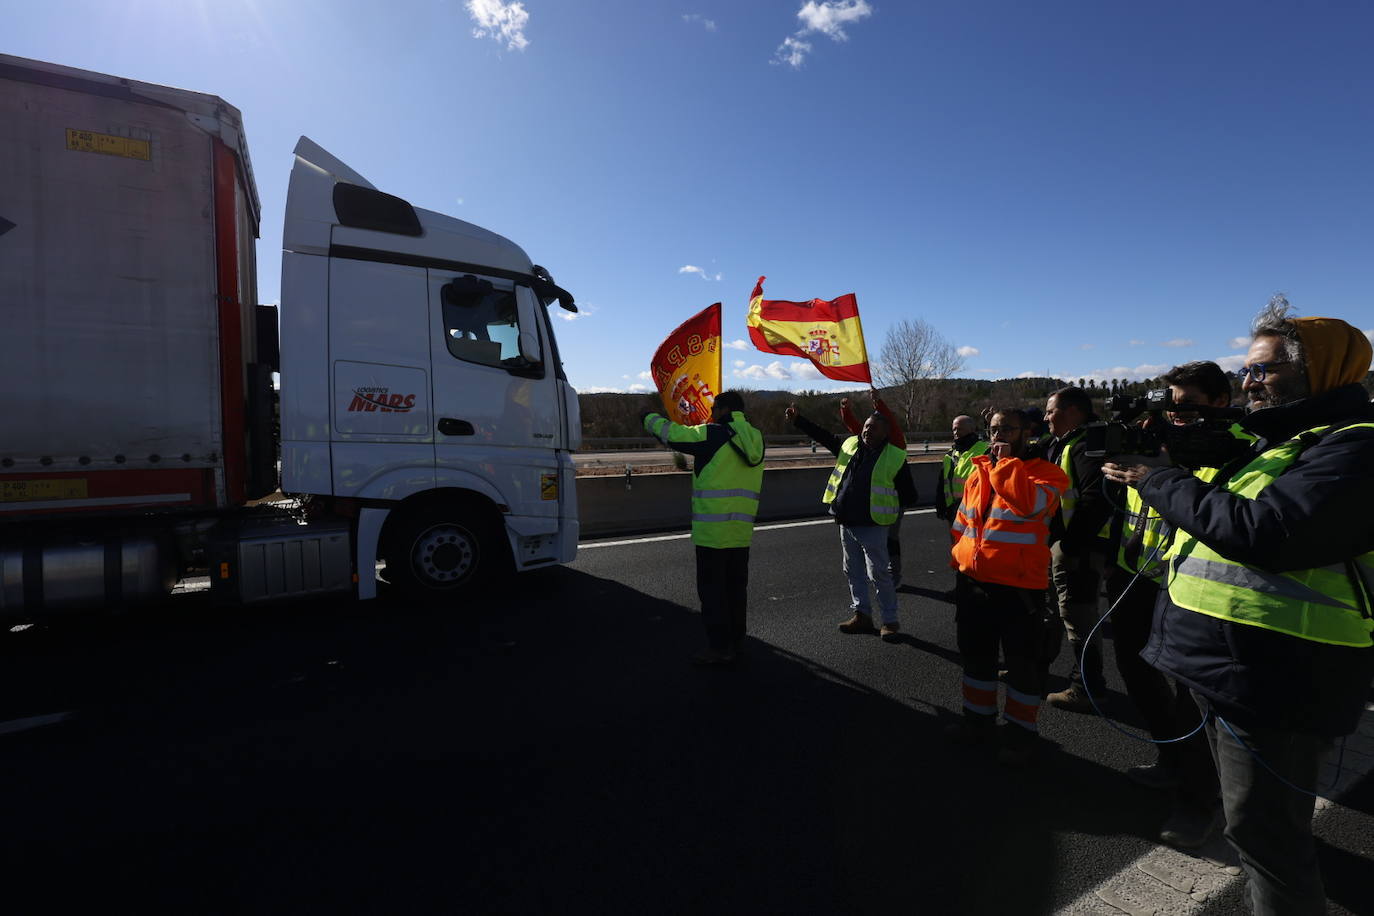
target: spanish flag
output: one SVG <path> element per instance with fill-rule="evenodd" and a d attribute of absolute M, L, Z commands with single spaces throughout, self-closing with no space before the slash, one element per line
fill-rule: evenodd
<path fill-rule="evenodd" d="M 760 277 L 752 293 L 747 321 L 750 337 L 756 348 L 764 352 L 808 358 L 825 377 L 843 381 L 872 383 L 855 294 L 848 294 L 829 301 L 817 299 L 803 302 L 762 299 L 762 284 L 766 277 Z"/>
<path fill-rule="evenodd" d="M 697 425 L 709 422 L 712 405 L 721 385 L 721 303 L 715 303 L 686 321 L 669 335 L 654 354 L 650 369 L 668 418 L 681 425 Z"/>

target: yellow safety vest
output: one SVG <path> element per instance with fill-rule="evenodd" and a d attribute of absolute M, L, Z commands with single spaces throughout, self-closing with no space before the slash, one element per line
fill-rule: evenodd
<path fill-rule="evenodd" d="M 728 426 L 736 432 L 734 439 L 722 446 L 709 461 L 693 474 L 692 511 L 692 540 L 695 545 L 714 548 L 750 547 L 761 491 L 764 447 L 762 434 L 750 424 L 741 412 L 733 411 Z M 708 435 L 707 425 L 680 426 L 657 414 L 651 414 L 645 421 L 645 427 L 664 443 L 705 441 Z"/>
<path fill-rule="evenodd" d="M 1074 472 L 1071 457 L 1071 451 L 1085 433 L 1081 429 L 1077 434 L 1067 441 L 1061 452 L 1058 463 L 1069 479 L 1070 485 L 1061 497 L 1060 510 L 1063 524 L 1066 530 L 1072 517 L 1079 493 L 1078 488 L 1079 483 Z"/>
<path fill-rule="evenodd" d="M 1170 537 L 1171 529 L 1157 513 L 1145 506 L 1135 487 L 1126 487 L 1126 515 L 1120 537 L 1117 559 L 1118 565 L 1126 571 L 1159 582 L 1171 552 Z M 1211 482 L 1219 472 L 1220 468 L 1201 468 L 1193 470 L 1193 475 L 1204 482 Z M 1256 437 L 1246 432 L 1237 424 L 1232 424 L 1231 435 L 1240 440 L 1253 441 Z M 1142 532 L 1140 540 L 1141 548 L 1138 556 L 1128 556 L 1128 547 L 1133 541 L 1135 532 Z M 1109 531 L 1101 536 L 1109 537 Z"/>
<path fill-rule="evenodd" d="M 965 452 L 956 452 L 952 447 L 942 460 L 942 476 L 944 484 L 944 495 L 945 505 L 955 507 L 961 501 L 965 483 L 973 470 L 972 458 L 988 453 L 989 443 L 984 440 L 976 440 Z"/>
<path fill-rule="evenodd" d="M 895 484 L 896 475 L 906 460 L 906 452 L 890 443 L 886 443 L 873 469 L 871 480 L 870 507 L 871 516 L 877 525 L 890 525 L 897 521 L 900 513 L 900 506 Z M 847 465 L 859 449 L 859 436 L 851 436 L 842 445 L 833 471 L 827 483 L 822 499 L 824 505 L 834 502 Z"/>
<path fill-rule="evenodd" d="M 1235 623 L 1258 627 L 1321 643 L 1357 647 L 1374 646 L 1374 621 L 1371 617 L 1370 583 L 1374 581 L 1374 551 L 1324 567 L 1280 573 L 1269 572 L 1229 560 L 1181 529 L 1170 552 L 1171 577 L 1167 587 L 1171 601 L 1180 607 Z M 1226 491 L 1244 499 L 1253 499 L 1295 462 L 1314 437 L 1332 432 L 1331 426 L 1316 427 L 1260 454 L 1238 471 L 1225 485 Z M 1374 428 L 1374 423 L 1358 423 L 1342 429 Z"/>

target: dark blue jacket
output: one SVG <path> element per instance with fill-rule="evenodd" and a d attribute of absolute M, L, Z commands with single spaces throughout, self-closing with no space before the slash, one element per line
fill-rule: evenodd
<path fill-rule="evenodd" d="M 1253 457 L 1312 427 L 1374 421 L 1368 393 L 1356 384 L 1281 406 L 1254 412 L 1241 425 L 1260 437 L 1246 456 L 1227 466 L 1211 484 L 1178 467 L 1152 472 L 1139 489 L 1143 502 L 1229 559 L 1274 573 L 1339 563 L 1374 548 L 1374 428 L 1325 435 L 1305 450 L 1286 471 L 1251 501 L 1223 491 L 1224 481 Z M 1363 710 L 1374 673 L 1374 648 L 1353 648 L 1318 643 L 1250 625 L 1235 624 L 1178 607 L 1161 588 L 1150 638 L 1141 655 L 1147 662 L 1208 698 L 1217 712 L 1241 725 L 1277 728 L 1335 738 L 1353 731 Z"/>
<path fill-rule="evenodd" d="M 874 526 L 871 507 L 871 479 L 873 470 L 882 451 L 866 448 L 860 439 L 858 449 L 846 468 L 835 497 L 829 508 L 830 515 L 840 524 L 853 527 Z M 838 456 L 842 446 L 848 437 L 842 438 L 814 424 L 798 413 L 793 424 L 834 455 Z M 904 463 L 898 470 L 894 483 L 902 508 L 908 508 L 916 505 L 918 497 L 908 464 Z"/>

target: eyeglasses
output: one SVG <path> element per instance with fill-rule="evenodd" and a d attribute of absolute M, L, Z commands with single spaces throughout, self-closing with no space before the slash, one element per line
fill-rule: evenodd
<path fill-rule="evenodd" d="M 1276 366 L 1288 365 L 1291 361 L 1281 361 L 1283 362 L 1258 363 L 1238 369 L 1235 373 L 1242 383 L 1249 377 L 1257 383 L 1263 383 L 1269 371 Z"/>

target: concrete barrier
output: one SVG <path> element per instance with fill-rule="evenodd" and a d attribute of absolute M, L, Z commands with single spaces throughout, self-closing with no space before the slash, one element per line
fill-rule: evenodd
<path fill-rule="evenodd" d="M 634 475 L 630 478 L 628 490 L 625 476 L 602 476 L 580 477 L 576 481 L 582 536 L 593 537 L 686 529 L 690 527 L 691 474 L 687 473 Z M 773 468 L 765 471 L 758 521 L 769 521 L 823 516 L 827 513 L 820 499 L 831 470 L 830 466 L 801 468 Z M 938 480 L 939 464 L 935 462 L 909 464 L 922 506 L 932 506 Z"/>

